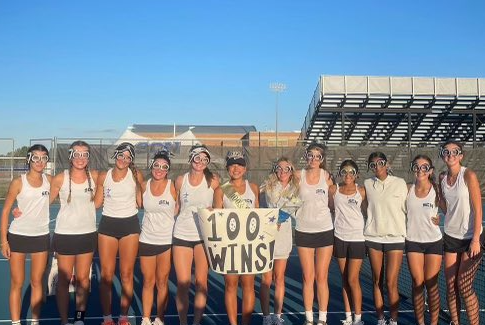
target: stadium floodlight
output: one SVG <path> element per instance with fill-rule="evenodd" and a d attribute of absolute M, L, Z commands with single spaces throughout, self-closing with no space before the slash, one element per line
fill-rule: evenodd
<path fill-rule="evenodd" d="M 269 88 L 276 94 L 275 111 L 275 128 L 276 148 L 276 152 L 277 158 L 279 157 L 278 150 L 278 106 L 279 94 L 285 91 L 287 87 L 286 88 L 286 84 L 278 82 L 273 82 L 275 83 L 270 83 Z"/>

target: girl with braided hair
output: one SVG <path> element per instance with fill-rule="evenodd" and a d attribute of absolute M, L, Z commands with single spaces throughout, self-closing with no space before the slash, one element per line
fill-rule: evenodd
<path fill-rule="evenodd" d="M 38 325 L 43 295 L 42 279 L 46 268 L 50 240 L 49 227 L 49 192 L 51 177 L 43 172 L 49 159 L 47 147 L 37 144 L 29 148 L 26 159 L 28 172 L 12 180 L 4 204 L 1 220 L 1 247 L 3 256 L 10 261 L 10 295 L 9 300 L 10 312 L 13 325 L 20 325 L 22 289 L 25 278 L 25 262 L 28 253 L 31 257 L 31 270 L 30 274 L 32 321 L 30 325 Z M 15 200 L 22 213 L 15 216 L 14 220 L 8 225 L 10 212 Z"/>
<path fill-rule="evenodd" d="M 133 280 L 134 266 L 138 250 L 140 227 L 137 214 L 141 201 L 140 185 L 143 181 L 143 176 L 137 170 L 134 164 L 135 154 L 134 146 L 126 141 L 117 146 L 112 157 L 115 161 L 114 167 L 105 172 L 101 172 L 98 178 L 96 186 L 95 203 L 96 207 L 103 205 L 102 217 L 98 230 L 98 246 L 101 268 L 100 295 L 103 315 L 103 325 L 114 325 L 111 314 L 112 290 L 112 284 L 116 266 L 116 258 L 119 251 L 120 278 L 122 289 L 120 310 L 119 325 L 129 325 L 128 314 L 133 295 Z"/>
<path fill-rule="evenodd" d="M 62 324 L 68 324 L 69 298 L 69 284 L 73 274 L 73 267 L 76 278 L 76 311 L 74 324 L 83 325 L 89 291 L 91 265 L 97 241 L 96 222 L 96 214 L 94 200 L 95 185 L 99 172 L 89 169 L 90 148 L 89 144 L 83 141 L 74 141 L 69 148 L 69 155 L 70 167 L 54 177 L 51 183 L 51 203 L 58 195 L 60 200 L 60 209 L 56 219 L 56 225 L 52 241 L 52 249 L 57 254 L 58 268 L 58 279 L 56 296 L 58 308 Z"/>

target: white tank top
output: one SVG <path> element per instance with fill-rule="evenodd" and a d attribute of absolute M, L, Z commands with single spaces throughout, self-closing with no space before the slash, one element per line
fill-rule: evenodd
<path fill-rule="evenodd" d="M 328 205 L 328 187 L 326 180 L 328 177 L 328 173 L 324 170 L 320 170 L 320 175 L 319 182 L 314 185 L 309 185 L 306 180 L 306 172 L 304 168 L 301 172 L 300 187 L 299 195 L 303 203 L 296 215 L 296 230 L 301 232 L 314 233 L 326 231 L 333 229 L 333 224 L 331 214 Z"/>
<path fill-rule="evenodd" d="M 469 239 L 473 237 L 474 229 L 474 214 L 471 208 L 469 191 L 464 179 L 464 175 L 466 168 L 462 166 L 457 177 L 457 179 L 453 186 L 448 186 L 447 181 L 448 175 L 446 174 L 441 183 L 443 195 L 446 201 L 447 208 L 447 212 L 445 216 L 444 232 L 450 236 L 459 239 Z"/>
<path fill-rule="evenodd" d="M 334 227 L 335 227 L 334 234 L 336 237 L 344 241 L 365 241 L 364 232 L 364 218 L 361 209 L 362 197 L 356 184 L 356 193 L 349 195 L 347 195 L 340 193 L 338 185 L 334 197 L 335 214 Z"/>
<path fill-rule="evenodd" d="M 104 186 L 104 201 L 102 214 L 114 218 L 125 218 L 135 216 L 138 212 L 136 201 L 136 184 L 131 170 L 129 168 L 125 177 L 120 182 L 115 182 L 112 177 L 112 169 L 109 169 L 106 176 L 103 186 Z"/>
<path fill-rule="evenodd" d="M 96 214 L 94 201 L 91 201 L 91 193 L 89 190 L 89 185 L 88 180 L 81 184 L 77 184 L 71 181 L 71 201 L 69 204 L 67 201 L 69 194 L 69 171 L 65 169 L 63 183 L 59 191 L 60 205 L 60 209 L 57 216 L 56 221 L 55 233 L 60 234 L 82 234 L 91 233 L 96 231 Z M 91 177 L 91 189 L 95 191 L 95 184 L 93 179 Z"/>
<path fill-rule="evenodd" d="M 246 202 L 249 207 L 254 208 L 255 206 L 255 195 L 250 186 L 249 182 L 245 179 L 245 191 L 242 195 L 238 193 L 239 197 Z M 237 207 L 224 193 L 223 200 L 223 204 L 224 208 L 237 208 Z"/>
<path fill-rule="evenodd" d="M 438 212 L 438 207 L 435 202 L 436 198 L 436 193 L 434 188 L 432 186 L 426 197 L 422 198 L 417 197 L 415 193 L 415 185 L 413 184 L 409 190 L 406 202 L 407 213 L 406 232 L 406 240 L 415 242 L 424 243 L 434 242 L 440 240 L 442 236 L 439 225 L 435 225 L 430 218 L 437 216 Z"/>
<path fill-rule="evenodd" d="M 14 219 L 11 223 L 8 231 L 13 234 L 28 236 L 39 236 L 49 234 L 49 204 L 50 184 L 46 176 L 42 173 L 42 185 L 36 188 L 32 187 L 27 180 L 26 174 L 21 174 L 22 189 L 16 198 L 19 210 L 23 213 L 20 217 Z"/>
<path fill-rule="evenodd" d="M 150 184 L 152 179 L 148 179 L 146 186 L 146 189 L 143 195 L 144 214 L 141 229 L 140 240 L 138 241 L 153 245 L 168 245 L 172 243 L 172 234 L 175 220 L 174 219 L 175 207 L 176 203 L 170 191 L 171 185 L 171 180 L 167 181 L 164 191 L 160 196 L 154 196 L 151 191 Z"/>
<path fill-rule="evenodd" d="M 212 207 L 214 191 L 207 183 L 205 178 L 203 178 L 200 184 L 196 186 L 191 185 L 188 180 L 188 172 L 183 177 L 183 182 L 180 191 L 180 212 L 176 219 L 175 223 L 173 236 L 179 239 L 190 241 L 198 241 L 202 240 L 199 225 L 198 208 L 207 208 Z"/>

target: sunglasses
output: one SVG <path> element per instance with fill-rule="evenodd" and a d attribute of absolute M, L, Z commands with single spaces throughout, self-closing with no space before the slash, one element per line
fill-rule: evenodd
<path fill-rule="evenodd" d="M 308 153 L 305 154 L 305 158 L 308 160 L 316 160 L 320 161 L 323 160 L 323 156 L 321 154 L 317 154 L 315 155 L 311 153 L 306 152 Z"/>
<path fill-rule="evenodd" d="M 339 175 L 342 177 L 344 177 L 348 175 L 354 177 L 357 175 L 357 171 L 353 168 L 344 168 L 339 171 Z"/>
<path fill-rule="evenodd" d="M 167 164 L 155 162 L 154 164 L 153 162 L 152 169 L 160 169 L 162 171 L 168 171 L 170 168 L 171 167 Z"/>
<path fill-rule="evenodd" d="M 116 160 L 121 160 L 129 162 L 132 162 L 133 160 L 134 159 L 130 156 L 126 156 L 122 153 L 118 153 L 115 157 Z"/>
<path fill-rule="evenodd" d="M 49 156 L 47 155 L 40 156 L 38 155 L 34 155 L 30 153 L 29 154 L 28 162 L 39 163 L 37 162 L 45 163 L 49 161 Z"/>
<path fill-rule="evenodd" d="M 275 170 L 276 172 L 289 173 L 293 171 L 293 168 L 290 166 L 282 167 L 278 165 L 278 166 L 275 167 Z"/>
<path fill-rule="evenodd" d="M 210 160 L 209 158 L 201 156 L 202 155 L 197 155 L 193 157 L 192 161 L 196 163 L 201 163 L 205 165 L 209 164 Z"/>
<path fill-rule="evenodd" d="M 419 165 L 416 163 L 415 163 L 411 165 L 411 171 L 416 173 L 420 171 L 426 173 L 430 171 L 433 167 L 428 164 L 425 164 Z"/>
<path fill-rule="evenodd" d="M 87 151 L 70 151 L 69 159 L 89 159 L 90 155 L 91 154 Z"/>
<path fill-rule="evenodd" d="M 386 160 L 382 159 L 381 159 L 374 162 L 374 161 L 369 163 L 368 165 L 369 169 L 376 170 L 378 166 L 379 167 L 383 167 L 386 166 L 387 162 Z"/>
<path fill-rule="evenodd" d="M 448 157 L 452 156 L 454 157 L 458 156 L 462 154 L 462 150 L 458 148 L 452 149 L 451 150 L 449 149 L 442 148 L 440 151 L 440 156 L 443 157 Z"/>

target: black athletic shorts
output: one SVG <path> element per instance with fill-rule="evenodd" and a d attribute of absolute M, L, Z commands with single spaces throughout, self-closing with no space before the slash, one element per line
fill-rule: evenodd
<path fill-rule="evenodd" d="M 93 233 L 81 234 L 60 234 L 54 233 L 52 240 L 52 250 L 57 253 L 61 255 L 75 255 L 95 252 L 97 245 L 97 232 L 91 232 Z"/>
<path fill-rule="evenodd" d="M 344 241 L 336 237 L 334 239 L 333 256 L 337 258 L 361 259 L 364 259 L 366 252 L 365 241 Z"/>
<path fill-rule="evenodd" d="M 138 255 L 141 256 L 155 256 L 163 253 L 171 249 L 172 245 L 170 244 L 162 245 L 158 245 L 150 244 L 142 242 L 139 242 Z"/>
<path fill-rule="evenodd" d="M 470 244 L 472 239 L 458 239 L 450 236 L 445 233 L 444 234 L 443 238 L 444 244 L 444 250 L 445 252 L 454 253 L 461 253 L 466 252 L 469 250 Z M 480 236 L 481 250 L 484 251 L 485 237 L 485 232 L 483 232 Z"/>
<path fill-rule="evenodd" d="M 36 253 L 40 252 L 49 251 L 50 245 L 50 234 L 48 234 L 37 236 L 29 236 L 14 234 L 7 232 L 7 238 L 11 252 L 22 253 L 28 254 L 29 253 Z"/>
<path fill-rule="evenodd" d="M 135 234 L 139 234 L 141 231 L 139 221 L 137 215 L 125 218 L 119 218 L 111 217 L 103 215 L 99 224 L 98 231 L 99 234 L 106 235 L 111 237 L 115 237 L 118 240 L 129 235 Z"/>
<path fill-rule="evenodd" d="M 297 247 L 318 248 L 332 246 L 334 241 L 334 230 L 332 229 L 330 230 L 321 232 L 313 233 L 301 232 L 295 230 L 295 244 Z"/>
<path fill-rule="evenodd" d="M 205 243 L 204 242 L 203 240 L 190 241 L 177 238 L 178 237 L 173 237 L 172 242 L 172 246 L 179 246 L 193 248 L 198 245 L 201 244 Z"/>
<path fill-rule="evenodd" d="M 414 252 L 426 254 L 442 255 L 443 253 L 443 239 L 439 239 L 438 241 L 432 242 L 428 242 L 424 243 L 405 240 L 406 253 Z"/>
<path fill-rule="evenodd" d="M 399 250 L 404 251 L 405 247 L 405 242 L 395 243 L 382 243 L 374 242 L 366 240 L 365 244 L 367 248 L 371 248 L 379 251 L 386 252 L 394 250 Z"/>

